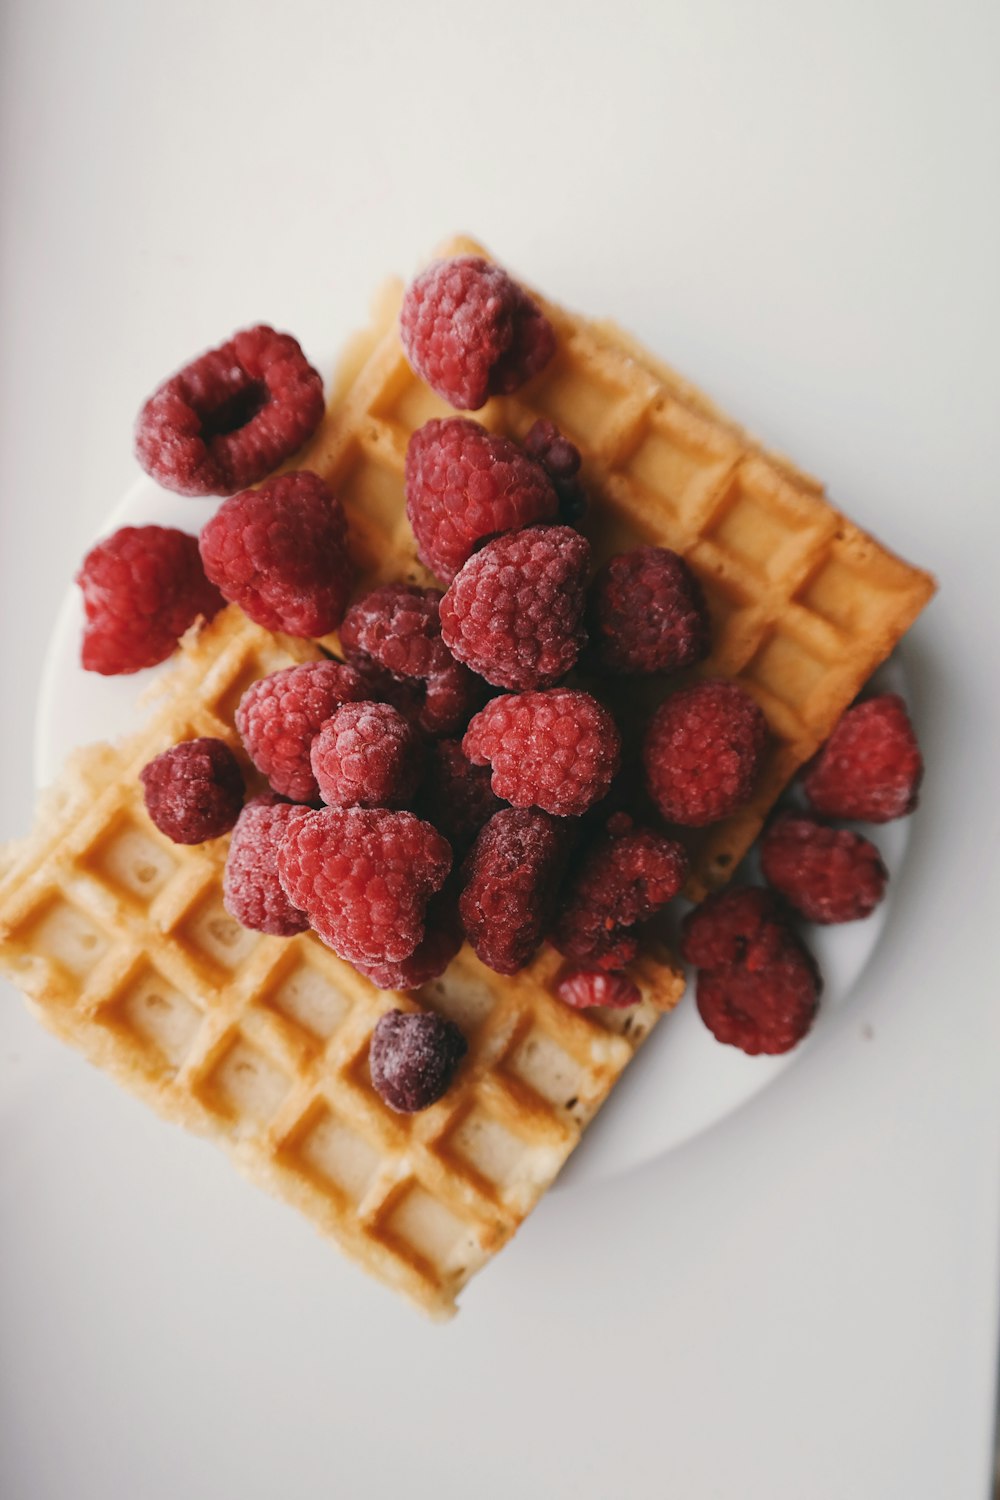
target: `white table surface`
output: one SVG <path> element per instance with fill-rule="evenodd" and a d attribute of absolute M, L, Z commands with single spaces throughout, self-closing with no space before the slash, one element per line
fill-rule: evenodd
<path fill-rule="evenodd" d="M 227 1497 L 679 1496 L 681 1500 L 961 1500 L 986 1494 L 996 1358 L 1000 1090 L 995 949 L 1000 723 L 997 645 L 1000 183 L 1000 14 L 993 3 L 778 3 L 413 5 L 9 0 L 0 19 L 0 626 L 3 632 L 0 835 L 23 831 L 30 816 L 33 700 L 53 611 L 92 534 L 134 476 L 129 424 L 154 382 L 196 350 L 262 318 L 328 348 L 363 320 L 368 295 L 386 270 L 408 271 L 448 231 L 466 228 L 568 306 L 610 314 L 715 393 L 738 417 L 824 477 L 847 511 L 940 575 L 943 593 L 914 631 L 909 661 L 929 776 L 891 922 L 852 1002 L 816 1047 L 751 1106 L 688 1146 L 612 1183 L 557 1191 L 467 1294 L 457 1322 L 434 1329 L 352 1269 L 289 1212 L 241 1183 L 220 1154 L 167 1128 L 39 1030 L 6 986 L 0 996 L 0 1491 L 5 1500 Z"/>

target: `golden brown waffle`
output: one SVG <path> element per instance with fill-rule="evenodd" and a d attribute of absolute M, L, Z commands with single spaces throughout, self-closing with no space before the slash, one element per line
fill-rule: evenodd
<path fill-rule="evenodd" d="M 359 1262 L 437 1317 L 449 1314 L 464 1282 L 508 1239 L 551 1182 L 658 1015 L 679 1000 L 684 980 L 668 958 L 649 954 L 630 970 L 645 999 L 627 1012 L 573 1012 L 551 993 L 560 959 L 549 949 L 515 978 L 500 978 L 465 948 L 444 977 L 407 998 L 378 991 L 310 933 L 286 940 L 248 932 L 222 906 L 222 873 L 228 838 L 195 848 L 175 846 L 146 817 L 137 773 L 149 759 L 180 739 L 215 734 L 243 755 L 233 724 L 234 707 L 251 680 L 320 654 L 313 644 L 269 635 L 231 606 L 200 633 L 190 632 L 146 728 L 119 747 L 97 745 L 78 752 L 43 803 L 34 833 L 9 851 L 0 888 L 0 969 L 22 988 L 42 1022 L 169 1119 L 220 1139 L 246 1174 L 304 1212 Z M 469 1056 L 448 1096 L 416 1118 L 395 1115 L 383 1105 L 370 1084 L 367 1061 L 370 1033 L 383 1011 L 401 1004 L 432 1007 L 458 1021 L 469 1042 Z"/>
<path fill-rule="evenodd" d="M 689 838 L 694 865 L 687 892 L 695 899 L 729 879 L 784 785 L 826 738 L 838 718 L 935 591 L 933 577 L 904 563 L 826 502 L 821 485 L 760 447 L 698 391 L 612 325 L 588 322 L 538 298 L 559 334 L 557 355 L 546 369 L 513 397 L 491 400 L 475 417 L 489 427 L 521 438 L 539 416 L 553 419 L 582 451 L 585 479 L 595 501 L 585 526 L 598 560 L 634 544 L 665 544 L 684 555 L 704 585 L 712 616 L 714 650 L 696 675 L 737 677 L 754 696 L 767 716 L 773 738 L 753 802 L 734 816 Z M 295 464 L 321 472 L 345 501 L 359 567 L 366 583 L 401 577 L 433 581 L 419 563 L 404 510 L 403 471 L 407 439 L 424 421 L 452 410 L 412 373 L 396 331 L 401 286 L 392 285 L 381 299 L 372 328 L 355 342 L 321 428 Z M 626 715 L 650 704 L 663 687 L 632 681 L 614 707 Z M 487 253 L 471 240 L 457 238 L 442 247 L 442 256 Z"/>

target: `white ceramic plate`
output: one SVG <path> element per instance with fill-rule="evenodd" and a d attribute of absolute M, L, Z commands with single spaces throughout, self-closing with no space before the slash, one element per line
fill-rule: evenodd
<path fill-rule="evenodd" d="M 659 1025 L 590 1129 L 559 1180 L 561 1184 L 584 1184 L 619 1174 L 654 1158 L 711 1127 L 751 1100 L 810 1048 L 822 1044 L 826 1021 L 846 1004 L 891 915 L 893 878 L 888 898 L 868 920 L 831 929 L 809 928 L 805 936 L 820 965 L 825 981 L 821 1012 L 810 1036 L 791 1055 L 752 1058 L 716 1042 L 698 1018 L 690 988 L 676 1011 Z M 37 714 L 35 772 L 39 787 L 54 779 L 67 752 L 82 743 L 124 735 L 141 721 L 139 701 L 146 686 L 170 664 L 127 677 L 105 678 L 82 671 L 78 658 L 83 616 L 78 590 L 70 589 L 59 611 L 48 649 Z M 106 532 L 128 523 L 173 525 L 194 533 L 208 520 L 210 502 L 173 496 L 145 478 L 138 480 L 107 519 Z M 873 834 L 892 877 L 897 874 L 905 853 L 909 825 L 905 820 L 881 827 Z M 887 687 L 903 691 L 903 670 L 897 656 L 878 675 Z"/>

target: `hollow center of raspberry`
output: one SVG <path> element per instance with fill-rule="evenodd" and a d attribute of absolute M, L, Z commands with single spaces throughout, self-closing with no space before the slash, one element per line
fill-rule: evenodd
<path fill-rule="evenodd" d="M 216 437 L 233 433 L 246 426 L 268 403 L 269 393 L 265 382 L 257 380 L 246 383 L 211 410 L 201 414 L 201 435 L 206 442 Z"/>

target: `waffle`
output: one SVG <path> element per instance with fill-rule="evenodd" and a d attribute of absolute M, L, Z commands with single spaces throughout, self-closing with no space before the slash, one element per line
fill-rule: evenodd
<path fill-rule="evenodd" d="M 699 833 L 682 832 L 693 862 L 686 894 L 696 900 L 726 881 L 752 842 L 782 788 L 827 737 L 838 718 L 934 593 L 934 579 L 895 556 L 826 502 L 821 484 L 765 450 L 697 390 L 614 326 L 572 316 L 534 293 L 558 332 L 558 352 L 549 366 L 514 396 L 492 400 L 474 417 L 488 427 L 520 439 L 539 416 L 553 420 L 582 451 L 584 480 L 594 501 L 585 527 L 598 560 L 636 544 L 662 544 L 684 555 L 704 587 L 712 618 L 713 653 L 691 676 L 724 676 L 738 679 L 760 703 L 771 729 L 770 749 L 752 802 L 733 816 Z M 395 578 L 434 582 L 418 562 L 405 511 L 402 470 L 410 433 L 431 417 L 454 413 L 410 371 L 398 337 L 397 318 L 402 286 L 387 287 L 370 330 L 355 342 L 321 428 L 295 463 L 321 473 L 345 501 L 360 571 L 371 582 Z M 604 688 L 622 719 L 649 713 L 663 687 L 637 680 Z M 488 253 L 470 239 L 455 238 L 440 249 L 443 256 Z"/>
<path fill-rule="evenodd" d="M 444 976 L 411 997 L 378 991 L 310 933 L 283 940 L 247 931 L 222 906 L 222 874 L 228 840 L 181 848 L 160 835 L 145 814 L 137 772 L 151 757 L 183 738 L 218 735 L 244 759 L 232 718 L 241 694 L 258 677 L 321 654 L 311 643 L 270 635 L 230 606 L 207 628 L 188 634 L 144 730 L 117 747 L 98 745 L 79 750 L 43 803 L 35 829 L 22 846 L 9 849 L 0 889 L 0 969 L 24 990 L 41 1022 L 169 1119 L 220 1140 L 246 1174 L 301 1210 L 356 1260 L 436 1317 L 448 1316 L 465 1281 L 508 1239 L 550 1183 L 654 1021 L 681 996 L 684 980 L 667 954 L 648 953 L 630 970 L 645 998 L 628 1012 L 572 1012 L 552 993 L 560 959 L 549 949 L 514 978 L 500 978 L 465 947 Z M 415 1118 L 394 1115 L 371 1087 L 367 1058 L 371 1031 L 383 1011 L 399 1005 L 433 1008 L 459 1022 L 471 1049 L 457 1081 L 441 1101 Z"/>

